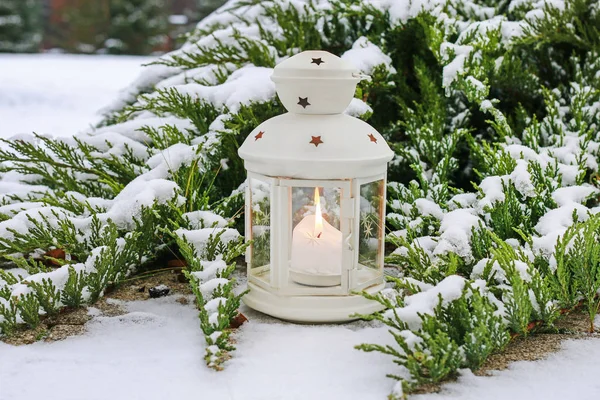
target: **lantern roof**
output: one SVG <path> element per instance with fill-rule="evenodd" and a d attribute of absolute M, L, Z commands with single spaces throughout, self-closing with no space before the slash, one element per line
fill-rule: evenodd
<path fill-rule="evenodd" d="M 353 98 L 357 84 L 362 77 L 353 65 L 330 53 L 323 51 L 305 51 L 286 60 L 275 67 L 272 77 L 280 100 L 289 112 L 265 121 L 252 132 L 237 152 L 244 161 L 247 170 L 265 175 L 306 179 L 339 179 L 367 177 L 385 173 L 388 161 L 392 159 L 393 153 L 382 136 L 367 123 L 343 113 Z"/>
<path fill-rule="evenodd" d="M 239 156 L 244 159 L 246 170 L 264 175 L 303 179 L 347 179 L 367 177 L 385 173 L 388 161 L 392 159 L 393 153 L 381 134 L 364 121 L 344 114 L 322 115 L 307 115 L 288 113 L 267 120 L 257 127 L 248 137 L 239 149 Z"/>

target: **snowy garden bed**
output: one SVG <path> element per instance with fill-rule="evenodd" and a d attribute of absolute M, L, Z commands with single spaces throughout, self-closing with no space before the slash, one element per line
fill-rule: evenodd
<path fill-rule="evenodd" d="M 600 10 L 596 2 L 584 0 L 552 1 L 362 1 L 278 1 L 244 3 L 233 1 L 201 23 L 183 48 L 156 61 L 109 107 L 103 121 L 92 131 L 58 140 L 22 136 L 1 146 L 0 254 L 10 267 L 19 266 L 21 273 L 0 268 L 0 328 L 5 336 L 39 324 L 49 315 L 94 302 L 140 269 L 155 268 L 168 258 L 179 258 L 195 295 L 206 346 L 198 346 L 210 368 L 230 370 L 245 362 L 244 330 L 262 329 L 259 323 L 238 332 L 229 328 L 240 307 L 240 290 L 234 272 L 245 246 L 242 239 L 244 171 L 236 152 L 240 143 L 257 124 L 283 111 L 269 77 L 274 64 L 303 49 L 326 49 L 352 61 L 374 79 L 361 84 L 348 113 L 369 120 L 397 152 L 389 171 L 388 206 L 390 287 L 372 299 L 385 305 L 386 311 L 363 318 L 387 325 L 390 335 L 378 336 L 387 328 L 332 328 L 331 335 L 348 333 L 349 346 L 390 355 L 384 362 L 372 362 L 398 381 L 393 390 L 395 396 L 462 374 L 464 381 L 472 381 L 465 369 L 477 370 L 491 354 L 503 350 L 512 337 L 556 330 L 560 316 L 581 309 L 587 313 L 589 331 L 593 330 L 600 286 L 600 233 L 598 171 L 600 107 Z M 290 341 L 279 335 L 276 342 L 293 349 L 293 337 L 304 329 L 328 332 L 327 328 L 290 327 Z M 371 373 L 371 356 L 349 349 L 348 362 L 362 356 L 361 368 Z M 162 302 L 139 306 L 147 312 Z"/>

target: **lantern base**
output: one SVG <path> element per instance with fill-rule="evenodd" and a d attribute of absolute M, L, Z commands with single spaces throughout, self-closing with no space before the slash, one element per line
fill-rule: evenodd
<path fill-rule="evenodd" d="M 303 285 L 321 287 L 326 287 L 337 286 L 341 284 L 341 274 L 333 274 L 329 275 L 309 273 L 290 269 L 289 272 L 291 279 L 295 282 Z"/>
<path fill-rule="evenodd" d="M 267 291 L 248 281 L 249 293 L 244 296 L 242 300 L 248 307 L 277 318 L 293 322 L 312 323 L 331 323 L 346 322 L 358 319 L 354 314 L 370 314 L 381 310 L 385 307 L 375 301 L 369 300 L 360 295 L 336 296 L 280 296 Z M 372 295 L 382 290 L 386 284 L 380 283 L 364 290 Z"/>

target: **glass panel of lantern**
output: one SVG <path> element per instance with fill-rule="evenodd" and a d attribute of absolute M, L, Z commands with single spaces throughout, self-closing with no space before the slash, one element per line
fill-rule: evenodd
<path fill-rule="evenodd" d="M 246 195 L 250 200 L 250 207 L 246 224 L 247 229 L 246 236 L 252 241 L 248 249 L 250 255 L 249 259 L 248 272 L 249 278 L 259 284 L 265 285 L 270 285 L 271 241 L 271 204 L 272 184 L 275 179 L 264 177 L 250 177 Z"/>
<path fill-rule="evenodd" d="M 344 245 L 349 236 L 352 214 L 342 210 L 342 204 L 350 199 L 351 191 L 350 181 L 311 181 L 282 179 L 279 184 L 284 188 L 281 194 L 288 198 L 282 201 L 282 209 L 288 213 L 287 221 L 283 221 L 282 229 L 287 230 L 287 241 L 279 243 L 283 250 L 281 261 L 280 290 L 287 294 L 301 295 L 316 294 L 347 294 L 349 285 L 349 271 L 353 257 L 351 249 Z"/>
<path fill-rule="evenodd" d="M 359 185 L 358 195 L 359 195 L 358 203 L 359 216 L 357 229 L 358 235 L 358 264 L 352 284 L 354 290 L 363 289 L 373 284 L 382 282 L 383 272 L 384 240 L 385 227 L 384 222 L 385 198 L 385 180 L 381 179 Z"/>

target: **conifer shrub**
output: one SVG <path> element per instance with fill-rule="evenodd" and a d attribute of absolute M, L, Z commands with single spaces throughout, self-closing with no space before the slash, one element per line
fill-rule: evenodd
<path fill-rule="evenodd" d="M 32 52 L 38 52 L 42 38 L 41 19 L 41 3 L 36 0 L 0 0 L 0 53 L 5 52 L 15 53 Z"/>
<path fill-rule="evenodd" d="M 275 63 L 302 50 L 320 48 L 347 58 L 373 78 L 360 84 L 348 113 L 365 119 L 382 133 L 396 154 L 389 167 L 388 240 L 389 289 L 369 298 L 384 305 L 385 311 L 364 317 L 387 325 L 396 345 L 360 344 L 358 349 L 388 353 L 400 367 L 389 375 L 399 380 L 393 395 L 399 398 L 422 383 L 434 383 L 456 374 L 459 368 L 478 369 L 489 355 L 504 348 L 511 335 L 535 334 L 535 327 L 551 327 L 558 317 L 581 304 L 589 311 L 591 331 L 598 306 L 598 165 L 600 113 L 600 10 L 592 0 L 538 1 L 443 1 L 383 3 L 344 0 L 292 2 L 230 1 L 220 12 L 203 19 L 182 49 L 157 59 L 107 111 L 103 122 L 92 132 L 69 139 L 34 138 L 7 142 L 0 149 L 0 172 L 15 183 L 15 193 L 0 198 L 0 257 L 12 265 L 27 264 L 28 276 L 18 276 L 7 269 L 0 274 L 0 327 L 6 335 L 22 322 L 35 326 L 34 308 L 50 313 L 63 306 L 75 307 L 97 299 L 105 289 L 169 249 L 187 260 L 186 272 L 199 307 L 200 326 L 206 338 L 206 362 L 218 370 L 232 349 L 229 325 L 237 313 L 241 295 L 235 291 L 235 260 L 242 252 L 242 218 L 245 172 L 236 150 L 257 124 L 284 111 L 268 78 Z M 59 282 L 41 261 L 53 248 L 65 251 Z"/>

